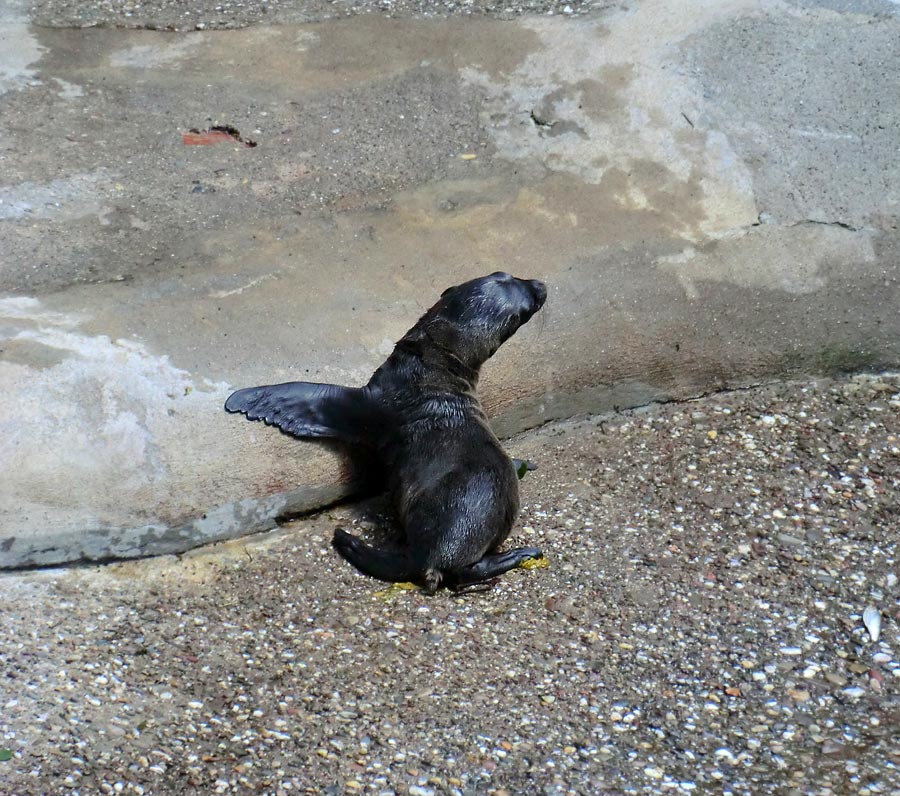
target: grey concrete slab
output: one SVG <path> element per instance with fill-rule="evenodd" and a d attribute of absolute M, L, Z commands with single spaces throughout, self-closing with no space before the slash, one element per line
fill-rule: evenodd
<path fill-rule="evenodd" d="M 508 434 L 558 417 L 692 395 L 792 374 L 896 366 L 900 359 L 898 304 L 897 18 L 865 5 L 850 11 L 736 0 L 692 5 L 659 0 L 605 10 L 583 18 L 525 17 L 516 21 L 361 17 L 310 25 L 283 24 L 181 34 L 142 30 L 37 28 L 11 6 L 0 20 L 0 37 L 17 45 L 0 49 L 0 390 L 0 567 L 38 565 L 171 551 L 274 526 L 278 518 L 335 499 L 353 488 L 343 453 L 225 415 L 220 405 L 232 388 L 295 379 L 361 384 L 445 286 L 498 268 L 547 281 L 551 294 L 543 313 L 501 350 L 482 375 L 481 395 L 499 433 Z M 257 144 L 186 145 L 184 133 L 216 124 L 233 126 Z"/>

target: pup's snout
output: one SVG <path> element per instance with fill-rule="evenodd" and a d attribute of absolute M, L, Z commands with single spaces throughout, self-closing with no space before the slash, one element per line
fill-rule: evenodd
<path fill-rule="evenodd" d="M 547 290 L 545 284 L 538 280 L 529 280 L 528 283 L 535 296 L 538 306 L 542 307 L 545 302 L 547 295 Z"/>

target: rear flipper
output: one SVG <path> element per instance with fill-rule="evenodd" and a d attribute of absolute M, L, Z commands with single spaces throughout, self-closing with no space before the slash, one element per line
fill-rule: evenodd
<path fill-rule="evenodd" d="M 369 443 L 374 433 L 381 425 L 380 412 L 363 389 L 336 385 L 301 382 L 292 382 L 282 384 L 242 389 L 232 394 L 225 403 L 225 411 L 243 413 L 251 420 L 262 420 L 269 425 L 274 425 L 295 437 L 328 437 L 351 443 Z"/>
<path fill-rule="evenodd" d="M 477 562 L 461 569 L 446 573 L 444 583 L 455 589 L 483 582 L 503 574 L 518 566 L 523 562 L 529 559 L 537 559 L 543 556 L 541 549 L 530 547 L 514 548 L 503 553 L 486 555 Z"/>
<path fill-rule="evenodd" d="M 334 533 L 332 545 L 339 554 L 363 574 L 388 582 L 410 582 L 419 583 L 427 594 L 433 594 L 440 586 L 445 585 L 455 590 L 486 582 L 520 565 L 525 560 L 542 558 L 541 549 L 531 547 L 518 548 L 499 554 L 487 555 L 474 564 L 451 572 L 423 569 L 421 564 L 413 561 L 403 550 L 389 551 L 374 548 L 338 527 Z"/>
<path fill-rule="evenodd" d="M 338 527 L 334 533 L 332 544 L 336 551 L 347 561 L 362 573 L 380 580 L 390 582 L 414 582 L 421 581 L 422 573 L 402 551 L 387 551 L 371 547 L 358 538 Z"/>

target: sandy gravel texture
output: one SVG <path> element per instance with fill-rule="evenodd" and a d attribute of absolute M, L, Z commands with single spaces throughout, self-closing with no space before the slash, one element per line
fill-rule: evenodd
<path fill-rule="evenodd" d="M 391 17 L 440 17 L 477 15 L 509 19 L 524 15 L 549 15 L 578 16 L 615 5 L 609 0 L 528 0 L 513 2 L 506 0 L 204 0 L 185 4 L 182 0 L 89 0 L 35 0 L 30 7 L 32 17 L 36 24 L 52 27 L 96 27 L 145 28 L 177 31 L 240 28 L 255 24 L 277 24 L 307 22 L 369 14 Z"/>
<path fill-rule="evenodd" d="M 369 536 L 378 521 L 378 503 L 338 507 L 254 540 L 209 548 L 178 558 L 4 576 L 0 590 L 0 793 L 11 794 L 436 794 L 900 794 L 900 614 L 898 500 L 900 477 L 900 376 L 881 376 L 770 386 L 601 418 L 551 425 L 511 441 L 510 452 L 533 459 L 540 468 L 523 480 L 523 511 L 512 542 L 542 546 L 550 567 L 511 573 L 487 593 L 462 597 L 401 591 L 391 595 L 335 557 L 327 542 L 337 523 Z"/>

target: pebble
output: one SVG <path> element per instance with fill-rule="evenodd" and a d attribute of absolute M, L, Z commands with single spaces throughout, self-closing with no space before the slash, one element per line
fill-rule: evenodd
<path fill-rule="evenodd" d="M 872 641 L 875 642 L 879 641 L 881 630 L 881 614 L 875 607 L 869 606 L 863 612 L 862 619 L 865 627 L 869 634 Z"/>

